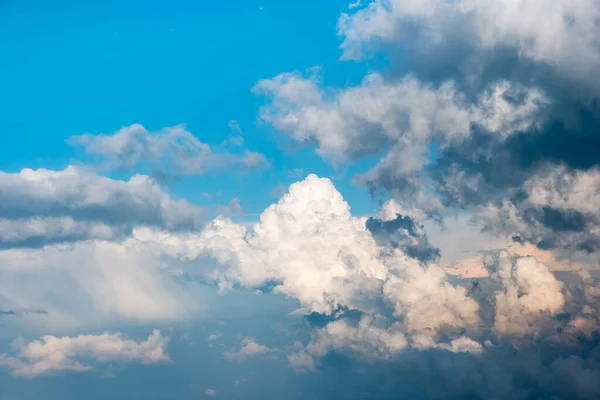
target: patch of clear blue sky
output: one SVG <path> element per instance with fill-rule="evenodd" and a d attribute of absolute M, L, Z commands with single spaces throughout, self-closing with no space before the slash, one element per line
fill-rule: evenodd
<path fill-rule="evenodd" d="M 343 174 L 337 174 L 309 148 L 283 152 L 273 129 L 257 124 L 257 112 L 264 100 L 249 91 L 257 81 L 284 72 L 322 66 L 325 84 L 341 87 L 359 82 L 378 62 L 364 63 L 340 62 L 336 24 L 340 13 L 347 10 L 348 0 L 316 0 L 148 1 L 2 0 L 0 4 L 0 133 L 0 169 L 13 172 L 25 167 L 61 168 L 74 161 L 75 151 L 63 142 L 72 135 L 84 133 L 110 133 L 125 125 L 140 123 L 151 130 L 182 123 L 202 141 L 216 145 L 229 135 L 228 120 L 238 120 L 244 132 L 247 149 L 265 153 L 274 165 L 270 171 L 238 175 L 222 173 L 184 179 L 173 187 L 174 193 L 196 203 L 207 203 L 201 192 L 222 193 L 221 203 L 237 196 L 248 213 L 257 213 L 275 199 L 270 193 L 277 185 L 291 183 L 288 172 L 296 168 L 326 176 L 337 177 L 336 184 L 358 213 L 370 213 L 375 206 L 364 189 L 352 186 L 347 178 L 366 169 L 372 162 L 367 161 L 351 167 Z"/>

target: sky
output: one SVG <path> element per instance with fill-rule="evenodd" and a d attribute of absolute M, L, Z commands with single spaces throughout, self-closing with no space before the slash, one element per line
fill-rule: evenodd
<path fill-rule="evenodd" d="M 525 0 L 193 1 L 0 1 L 0 285 L 0 400 L 55 399 L 480 399 L 484 400 L 593 399 L 600 398 L 600 86 L 596 77 L 600 64 L 600 2 L 596 0 Z"/>

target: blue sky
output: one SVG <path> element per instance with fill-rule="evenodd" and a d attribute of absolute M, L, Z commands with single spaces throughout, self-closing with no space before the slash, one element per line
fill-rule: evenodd
<path fill-rule="evenodd" d="M 596 0 L 558 0 L 551 8 L 542 0 L 391 0 L 137 1 L 0 1 L 0 400 L 57 399 L 379 399 L 584 400 L 600 398 L 600 158 L 595 150 L 600 144 L 598 19 L 600 6 Z"/>
<path fill-rule="evenodd" d="M 183 123 L 203 142 L 218 145 L 231 133 L 228 123 L 231 119 L 239 122 L 247 148 L 261 151 L 273 162 L 274 168 L 261 174 L 244 174 L 243 178 L 227 176 L 194 177 L 175 187 L 175 192 L 200 203 L 204 201 L 199 192 L 222 193 L 227 201 L 239 195 L 249 212 L 258 213 L 274 199 L 269 193 L 278 185 L 291 183 L 287 173 L 297 168 L 326 175 L 335 175 L 333 170 L 310 151 L 284 151 L 279 144 L 283 138 L 267 126 L 257 124 L 257 112 L 264 100 L 250 91 L 256 82 L 284 71 L 303 70 L 318 66 L 323 68 L 325 82 L 341 86 L 361 80 L 368 66 L 354 63 L 340 63 L 335 20 L 348 5 L 343 1 L 266 1 L 259 3 L 242 1 L 213 4 L 198 1 L 152 2 L 141 3 L 136 1 L 94 2 L 15 2 L 3 2 L 1 35 L 7 39 L 2 42 L 0 50 L 9 62 L 1 65 L 0 125 L 6 133 L 0 156 L 2 170 L 17 171 L 24 167 L 61 168 L 77 159 L 77 153 L 63 141 L 74 135 L 85 133 L 111 133 L 124 126 L 139 122 L 151 131 Z M 353 195 L 361 212 L 371 212 L 367 196 L 342 182 L 344 189 Z M 311 24 L 303 23 L 309 17 Z"/>

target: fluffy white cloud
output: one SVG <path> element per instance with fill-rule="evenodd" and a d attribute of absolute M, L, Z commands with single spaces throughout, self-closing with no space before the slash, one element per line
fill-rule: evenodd
<path fill-rule="evenodd" d="M 319 155 L 335 163 L 350 162 L 370 154 L 384 153 L 378 164 L 369 171 L 357 177 L 357 181 L 378 188 L 382 187 L 394 192 L 405 208 L 420 210 L 426 214 L 434 213 L 442 208 L 439 198 L 432 196 L 419 172 L 427 165 L 432 142 L 441 147 L 449 143 L 458 143 L 472 136 L 472 126 L 479 126 L 501 139 L 533 126 L 546 101 L 544 95 L 536 89 L 527 89 L 507 81 L 494 82 L 473 101 L 457 90 L 453 82 L 449 81 L 437 86 L 423 83 L 410 76 L 396 81 L 388 81 L 378 74 L 368 75 L 360 85 L 339 90 L 321 89 L 317 75 L 305 77 L 298 73 L 283 73 L 271 79 L 259 81 L 253 90 L 270 97 L 271 102 L 261 109 L 260 116 L 280 131 L 300 142 L 315 142 Z M 519 93 L 518 100 L 510 99 L 513 92 Z"/>
<path fill-rule="evenodd" d="M 119 362 L 148 364 L 170 362 L 169 356 L 164 352 L 169 338 L 161 335 L 160 331 L 154 330 L 146 341 L 139 342 L 123 337 L 121 333 L 113 334 L 105 333 L 98 335 L 82 335 L 74 337 L 65 337 L 45 336 L 38 340 L 27 343 L 18 344 L 18 353 L 14 358 L 5 354 L 0 356 L 0 365 L 11 368 L 14 375 L 28 378 L 32 378 L 64 371 L 79 372 L 93 370 L 95 366 L 82 363 L 89 359 L 97 363 Z"/>
<path fill-rule="evenodd" d="M 383 291 L 384 298 L 393 304 L 395 316 L 404 321 L 407 331 L 416 333 L 425 332 L 435 335 L 442 327 L 466 328 L 475 327 L 479 321 L 478 313 L 479 307 L 476 301 L 468 297 L 466 288 L 452 285 L 448 282 L 446 272 L 440 267 L 433 264 L 425 267 L 407 257 L 396 256 L 390 267 L 395 273 L 390 275 L 384 286 Z"/>
<path fill-rule="evenodd" d="M 427 265 L 406 255 L 401 249 L 379 245 L 367 227 L 367 219 L 352 216 L 348 205 L 329 180 L 310 175 L 303 181 L 291 185 L 288 193 L 277 203 L 267 208 L 249 232 L 246 227 L 221 218 L 210 223 L 196 239 L 200 243 L 197 248 L 182 241 L 171 243 L 171 251 L 184 253 L 193 258 L 202 253 L 212 254 L 226 268 L 216 270 L 212 275 L 223 289 L 238 285 L 252 289 L 270 285 L 273 290 L 295 298 L 310 311 L 327 315 L 336 320 L 326 325 L 309 347 L 308 353 L 298 353 L 290 359 L 300 369 L 311 369 L 307 354 L 323 356 L 328 350 L 345 348 L 369 357 L 379 354 L 390 354 L 399 351 L 408 343 L 406 335 L 428 335 L 435 344 L 443 335 L 459 335 L 461 330 L 474 328 L 479 321 L 477 303 L 469 297 L 466 289 L 450 284 L 443 269 L 434 264 Z M 359 324 L 355 326 L 340 313 L 340 308 L 357 310 L 364 314 Z M 382 316 L 389 306 L 397 321 L 388 321 Z M 452 349 L 452 343 L 442 348 Z"/>
<path fill-rule="evenodd" d="M 540 326 L 539 320 L 547 315 L 553 315 L 562 311 L 565 305 L 565 298 L 563 294 L 563 286 L 550 271 L 547 267 L 532 257 L 520 257 L 514 258 L 504 252 L 499 255 L 497 260 L 489 265 L 491 272 L 491 277 L 501 283 L 502 289 L 495 294 L 495 315 L 494 330 L 501 334 L 516 334 L 521 335 L 529 333 L 536 333 Z"/>
<path fill-rule="evenodd" d="M 292 353 L 288 355 L 288 361 L 291 367 L 298 372 L 312 372 L 316 370 L 315 362 L 312 356 L 304 350 L 301 350 L 296 353 Z"/>
<path fill-rule="evenodd" d="M 298 298 L 303 306 L 310 307 L 312 311 L 330 314 L 341 304 L 362 309 L 367 306 L 358 304 L 361 300 L 358 294 L 380 289 L 388 270 L 377 256 L 377 246 L 372 236 L 365 228 L 365 218 L 357 218 L 352 216 L 348 205 L 329 180 L 311 175 L 304 181 L 292 185 L 289 192 L 278 203 L 267 208 L 249 233 L 245 226 L 224 219 L 216 219 L 204 229 L 201 236 L 203 250 L 212 254 L 229 268 L 214 274 L 222 288 L 226 288 L 236 284 L 255 288 L 275 282 L 275 291 Z"/>
<path fill-rule="evenodd" d="M 71 144 L 83 146 L 87 154 L 102 157 L 110 168 L 127 169 L 135 167 L 143 163 L 148 163 L 161 169 L 163 173 L 179 175 L 201 174 L 213 170 L 233 169 L 237 168 L 254 169 L 268 166 L 268 162 L 262 154 L 246 151 L 241 154 L 236 154 L 223 152 L 215 153 L 208 144 L 201 142 L 181 125 L 171 127 L 155 132 L 149 132 L 141 124 L 136 124 L 122 128 L 114 134 L 102 134 L 96 135 L 86 134 L 72 137 L 67 141 Z M 230 123 L 230 128 L 240 132 L 239 125 Z"/>
<path fill-rule="evenodd" d="M 270 348 L 266 346 L 256 343 L 251 337 L 247 337 L 242 340 L 240 349 L 236 352 L 229 351 L 225 353 L 226 359 L 231 360 L 242 361 L 250 357 L 263 357 L 275 354 L 281 351 L 278 349 Z"/>
<path fill-rule="evenodd" d="M 344 320 L 339 320 L 328 323 L 325 327 L 317 331 L 314 339 L 308 344 L 307 349 L 308 353 L 317 356 L 323 356 L 332 350 L 347 350 L 364 356 L 370 359 L 387 358 L 397 353 L 405 348 L 408 344 L 404 333 L 399 329 L 394 326 L 386 328 L 380 326 L 380 322 L 375 318 L 368 316 L 363 316 L 355 326 Z"/>
<path fill-rule="evenodd" d="M 475 106 L 454 88 L 450 81 L 436 88 L 409 77 L 396 82 L 386 82 L 380 74 L 369 74 L 360 85 L 329 93 L 320 87 L 318 77 L 313 75 L 306 78 L 298 73 L 284 73 L 270 79 L 257 82 L 254 91 L 271 97 L 271 103 L 261 109 L 261 118 L 300 142 L 313 141 L 317 142 L 319 154 L 335 161 L 353 160 L 363 155 L 376 152 L 393 143 L 404 150 L 396 168 L 400 172 L 409 172 L 420 168 L 423 164 L 422 153 L 430 139 L 459 140 L 469 136 L 472 123 L 481 124 L 491 131 L 506 135 L 530 126 L 543 100 L 543 95 L 535 90 L 529 90 L 520 104 L 508 101 L 505 95 L 513 89 L 507 81 L 499 83 L 483 94 Z"/>

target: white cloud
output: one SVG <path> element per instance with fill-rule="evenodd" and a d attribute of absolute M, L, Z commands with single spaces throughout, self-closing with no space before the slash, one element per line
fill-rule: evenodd
<path fill-rule="evenodd" d="M 479 342 L 467 337 L 459 337 L 450 341 L 449 343 L 436 343 L 429 335 L 416 335 L 411 338 L 411 347 L 421 350 L 436 349 L 442 349 L 454 353 L 464 353 L 479 354 L 483 352 L 483 347 Z"/>
<path fill-rule="evenodd" d="M 350 3 L 348 6 L 349 9 L 352 9 L 360 7 L 362 4 L 361 5 L 361 0 L 357 0 L 357 1 Z"/>
<path fill-rule="evenodd" d="M 503 251 L 495 262 L 488 264 L 491 271 L 491 277 L 501 283 L 503 289 L 495 293 L 495 315 L 494 330 L 501 334 L 516 334 L 521 335 L 529 333 L 535 333 L 540 325 L 538 321 L 546 315 L 553 315 L 562 311 L 565 304 L 565 298 L 563 294 L 563 286 L 543 263 L 539 263 L 534 257 L 512 257 Z"/>
<path fill-rule="evenodd" d="M 503 96 L 513 88 L 509 82 L 500 82 L 481 95 L 479 103 L 473 106 L 449 81 L 437 88 L 408 77 L 396 82 L 386 82 L 381 75 L 373 73 L 367 76 L 360 85 L 329 93 L 319 87 L 319 78 L 313 75 L 306 78 L 298 73 L 283 73 L 271 79 L 259 81 L 253 91 L 271 96 L 271 103 L 261 110 L 261 118 L 300 142 L 313 140 L 317 143 L 319 154 L 335 161 L 351 160 L 364 154 L 376 152 L 390 144 L 401 144 L 422 151 L 427 141 L 435 136 L 459 140 L 469 136 L 472 123 L 480 123 L 492 132 L 500 132 L 505 135 L 531 125 L 543 96 L 535 90 L 528 90 L 522 104 L 512 104 Z M 411 163 L 422 164 L 419 159 L 400 160 L 403 164 L 398 169 L 414 169 Z"/>
<path fill-rule="evenodd" d="M 98 335 L 82 335 L 75 337 L 65 337 L 45 336 L 38 340 L 32 342 L 20 344 L 18 354 L 14 357 L 6 355 L 0 356 L 0 365 L 11 368 L 14 375 L 30 378 L 51 374 L 63 371 L 80 372 L 93 370 L 95 366 L 83 364 L 86 360 L 92 360 L 96 363 L 118 362 L 151 364 L 170 362 L 169 356 L 164 351 L 169 338 L 161 335 L 160 331 L 154 330 L 146 341 L 140 342 L 125 338 L 121 333 L 113 334 L 105 333 Z"/>
<path fill-rule="evenodd" d="M 328 323 L 325 327 L 317 331 L 315 335 L 315 339 L 308 344 L 307 351 L 311 354 L 317 356 L 323 356 L 332 350 L 348 350 L 366 357 L 370 359 L 385 358 L 398 353 L 407 347 L 408 343 L 404 334 L 398 327 L 393 325 L 389 328 L 380 327 L 376 318 L 365 316 L 360 319 L 357 325 L 353 325 L 345 320 L 339 320 Z"/>
<path fill-rule="evenodd" d="M 419 172 L 427 165 L 431 142 L 442 148 L 449 143 L 459 143 L 471 136 L 474 124 L 483 127 L 498 138 L 504 138 L 535 125 L 535 118 L 547 103 L 544 95 L 538 90 L 503 81 L 493 83 L 473 101 L 457 90 L 453 82 L 447 81 L 438 86 L 422 83 L 410 76 L 394 81 L 386 81 L 381 75 L 374 73 L 367 76 L 360 85 L 337 90 L 320 87 L 318 75 L 305 77 L 298 73 L 283 73 L 271 79 L 259 81 L 254 88 L 255 92 L 269 96 L 271 101 L 261 109 L 260 117 L 298 142 L 316 143 L 318 154 L 335 164 L 354 161 L 367 155 L 384 153 L 378 164 L 369 171 L 357 177 L 358 182 L 392 190 L 402 201 L 403 206 L 429 215 L 443 208 L 438 197 L 432 196 Z M 507 95 L 515 91 L 521 94 L 520 101 L 509 100 Z"/>
<path fill-rule="evenodd" d="M 395 316 L 405 321 L 406 329 L 410 332 L 428 332 L 435 335 L 442 327 L 450 327 L 467 328 L 476 326 L 479 321 L 478 313 L 479 307 L 476 301 L 468 297 L 466 289 L 462 287 L 450 284 L 447 280 L 447 274 L 441 267 L 434 265 L 424 267 L 414 260 L 398 255 L 390 266 L 395 272 L 386 282 L 383 289 L 383 295 L 385 299 L 393 304 Z"/>
<path fill-rule="evenodd" d="M 104 159 L 108 168 L 131 169 L 143 163 L 150 163 L 166 174 L 183 175 L 201 174 L 209 171 L 240 168 L 253 169 L 266 167 L 269 163 L 262 154 L 246 151 L 240 154 L 226 153 L 215 153 L 208 144 L 201 142 L 181 125 L 171 127 L 155 132 L 149 132 L 141 124 L 136 124 L 122 128 L 114 134 L 102 134 L 96 135 L 86 134 L 72 137 L 67 141 L 74 146 L 83 146 L 87 154 L 98 156 Z M 230 122 L 230 128 L 240 131 L 239 126 Z"/>
<path fill-rule="evenodd" d="M 215 275 L 224 289 L 235 283 L 248 287 L 259 287 L 271 281 L 278 282 L 274 290 L 298 298 L 302 304 L 316 312 L 331 313 L 340 303 L 358 308 L 353 299 L 358 292 L 376 290 L 381 287 L 387 273 L 385 266 L 377 257 L 376 243 L 365 227 L 365 219 L 352 217 L 347 204 L 329 180 L 311 175 L 304 181 L 292 185 L 289 192 L 277 204 L 270 207 L 261 215 L 260 222 L 254 225 L 250 234 L 244 226 L 224 219 L 214 220 L 202 233 L 201 238 L 204 251 L 210 252 L 220 261 L 228 265 L 227 269 Z"/>
<path fill-rule="evenodd" d="M 289 354 L 287 359 L 291 367 L 298 372 L 314 372 L 316 369 L 313 357 L 304 350 L 300 350 L 299 352 Z"/>
<path fill-rule="evenodd" d="M 359 325 L 355 327 L 343 319 L 330 322 L 309 348 L 309 353 L 323 355 L 327 348 L 347 348 L 369 357 L 374 353 L 395 353 L 408 344 L 405 335 L 427 334 L 437 341 L 439 333 L 452 334 L 447 328 L 454 329 L 456 335 L 462 329 L 474 328 L 478 323 L 478 304 L 468 296 L 466 289 L 451 285 L 444 270 L 435 264 L 426 265 L 405 255 L 400 249 L 389 249 L 380 247 L 366 226 L 366 218 L 352 217 L 348 205 L 329 180 L 310 175 L 303 181 L 293 184 L 278 203 L 267 208 L 249 232 L 244 226 L 224 219 L 218 219 L 208 224 L 200 236 L 201 247 L 187 252 L 193 257 L 204 252 L 212 254 L 226 268 L 215 271 L 212 275 L 224 290 L 236 284 L 250 289 L 271 285 L 274 291 L 296 298 L 310 311 L 329 315 L 333 318 L 340 317 L 339 306 L 357 310 L 365 314 Z M 390 307 L 401 324 L 381 318 L 387 309 L 381 307 Z M 300 353 L 290 359 L 292 363 L 307 365 L 308 358 Z M 381 340 L 379 345 L 368 344 L 369 340 Z"/>
<path fill-rule="evenodd" d="M 209 388 L 208 387 L 205 391 L 205 394 L 208 396 L 216 396 L 217 392 L 216 390 Z"/>
<path fill-rule="evenodd" d="M 225 352 L 225 355 L 228 360 L 242 361 L 250 357 L 263 357 L 275 354 L 281 351 L 278 349 L 270 348 L 266 346 L 256 343 L 251 337 L 245 337 L 242 341 L 239 351 L 235 352 L 230 352 L 232 351 Z"/>

